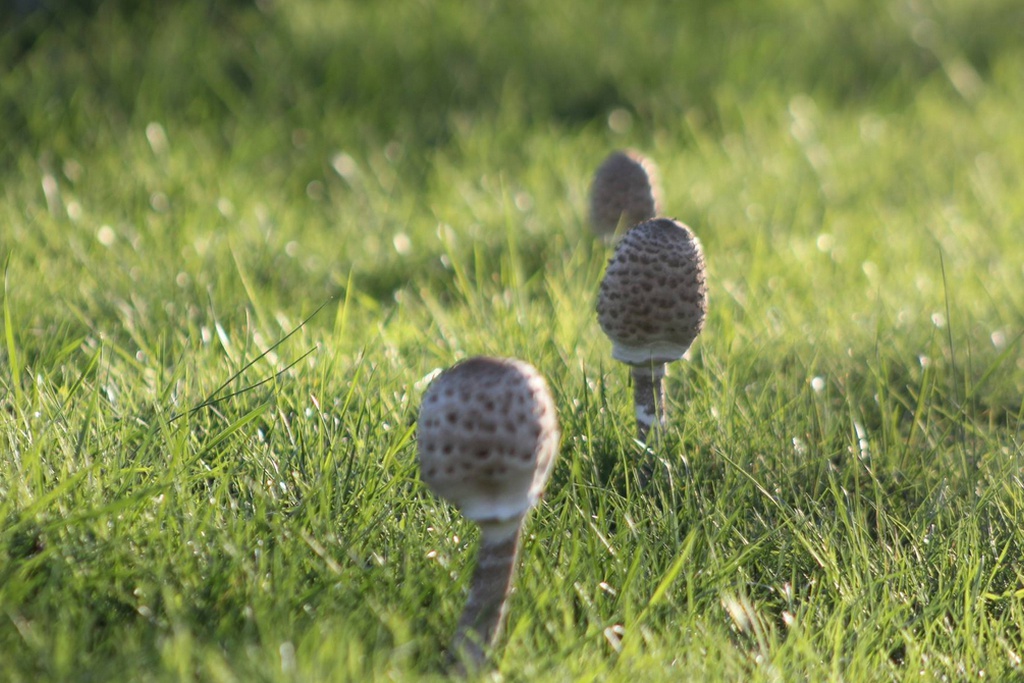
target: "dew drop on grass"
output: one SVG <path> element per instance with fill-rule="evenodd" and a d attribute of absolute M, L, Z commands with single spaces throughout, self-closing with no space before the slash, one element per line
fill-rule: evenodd
<path fill-rule="evenodd" d="M 861 460 L 866 460 L 870 459 L 870 446 L 866 430 L 859 422 L 855 421 L 854 426 L 858 442 L 858 449 Z"/>
<path fill-rule="evenodd" d="M 356 179 L 358 172 L 358 166 L 353 157 L 344 152 L 337 152 L 331 159 L 330 163 L 332 167 L 339 176 L 351 185 Z"/>
<path fill-rule="evenodd" d="M 395 164 L 404 156 L 404 146 L 398 140 L 392 140 L 384 147 L 384 155 L 388 162 Z"/>
<path fill-rule="evenodd" d="M 66 159 L 63 164 L 62 171 L 66 178 L 73 183 L 77 183 L 81 179 L 83 168 L 81 164 L 76 159 Z"/>
<path fill-rule="evenodd" d="M 279 648 L 279 652 L 281 659 L 281 665 L 282 673 L 288 674 L 294 672 L 296 668 L 296 653 L 294 645 L 288 641 L 284 641 Z"/>
<path fill-rule="evenodd" d="M 747 632 L 753 626 L 752 615 L 753 609 L 745 597 L 738 598 L 734 596 L 728 595 L 722 597 L 722 604 L 737 629 L 741 632 Z"/>
<path fill-rule="evenodd" d="M 632 114 L 626 108 L 616 108 L 611 111 L 608 116 L 607 125 L 612 132 L 619 134 L 625 134 L 632 128 L 633 120 Z"/>
<path fill-rule="evenodd" d="M 105 246 L 108 247 L 112 246 L 116 239 L 116 234 L 110 225 L 102 225 L 97 232 L 97 238 L 100 243 Z"/>
<path fill-rule="evenodd" d="M 169 144 L 165 129 L 159 122 L 150 122 L 145 129 L 145 135 L 153 153 L 157 155 L 163 155 L 169 150 Z"/>
<path fill-rule="evenodd" d="M 158 213 L 166 213 L 170 208 L 168 196 L 162 192 L 153 192 L 150 196 L 149 202 L 152 209 Z"/>
<path fill-rule="evenodd" d="M 399 232 L 392 238 L 393 245 L 397 253 L 404 256 L 409 254 L 412 249 L 412 244 L 410 238 L 403 232 Z"/>
<path fill-rule="evenodd" d="M 230 218 L 234 216 L 235 210 L 233 203 L 229 199 L 222 197 L 217 200 L 216 206 L 219 212 L 224 218 Z"/>
<path fill-rule="evenodd" d="M 622 637 L 625 632 L 624 628 L 620 625 L 616 625 L 605 628 L 603 634 L 606 640 L 613 649 L 617 652 L 621 652 L 622 648 Z"/>
<path fill-rule="evenodd" d="M 417 392 L 423 392 L 429 384 L 442 372 L 441 368 L 435 368 L 418 380 L 414 385 L 414 390 Z"/>

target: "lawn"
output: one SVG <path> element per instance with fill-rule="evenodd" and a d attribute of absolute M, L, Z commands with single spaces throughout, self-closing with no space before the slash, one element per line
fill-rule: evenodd
<path fill-rule="evenodd" d="M 418 479 L 415 432 L 420 397 L 436 371 L 475 354 L 518 357 L 536 366 L 551 385 L 562 430 L 561 451 L 543 501 L 527 520 L 506 631 L 482 679 L 522 681 L 1024 680 L 1024 93 L 1024 6 L 1017 0 L 739 0 L 691 2 L 218 0 L 137 5 L 127 0 L 53 1 L 0 8 L 0 263 L 3 273 L 0 355 L 0 679 L 7 681 L 440 681 L 473 568 L 478 531 Z M 660 165 L 666 212 L 692 227 L 705 247 L 710 297 L 708 320 L 688 359 L 669 367 L 669 421 L 652 484 L 640 488 L 630 378 L 596 323 L 595 295 L 611 250 L 587 225 L 589 178 L 609 150 L 638 148 Z"/>

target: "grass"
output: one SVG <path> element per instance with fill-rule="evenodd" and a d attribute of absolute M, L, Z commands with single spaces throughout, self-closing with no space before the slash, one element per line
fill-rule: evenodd
<path fill-rule="evenodd" d="M 535 364 L 551 382 L 565 436 L 546 500 L 530 518 L 497 671 L 507 680 L 1024 680 L 1023 296 L 1022 10 L 1012 0 L 896 2 L 599 3 L 475 3 L 212 2 L 153 9 L 100 0 L 0 20 L 0 258 L 4 265 L 0 400 L 0 652 L 4 680 L 436 680 L 466 591 L 476 537 L 472 527 L 417 482 L 414 429 L 419 397 L 433 371 L 476 353 L 516 356 Z M 654 487 L 637 491 L 628 373 L 611 359 L 592 308 L 608 250 L 591 238 L 584 216 L 589 175 L 610 148 L 638 146 L 660 163 L 668 208 L 702 237 L 710 270 L 711 314 L 691 360 L 669 370 L 670 425 Z"/>

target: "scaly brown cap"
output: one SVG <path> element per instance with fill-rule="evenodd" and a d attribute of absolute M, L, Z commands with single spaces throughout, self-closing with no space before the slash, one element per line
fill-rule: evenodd
<path fill-rule="evenodd" d="M 660 193 L 657 180 L 657 171 L 654 163 L 635 151 L 614 151 L 604 160 L 595 173 L 590 190 L 590 218 L 593 229 L 599 236 L 613 235 L 620 226 L 626 229 L 640 222 L 655 217 L 660 211 Z"/>
<path fill-rule="evenodd" d="M 687 226 L 674 220 L 659 218 L 640 223 L 628 231 L 617 245 L 600 286 L 597 307 L 599 324 L 613 343 L 613 357 L 621 362 L 640 366 L 674 361 L 682 358 L 703 327 L 708 305 L 704 257 L 699 240 Z"/>
<path fill-rule="evenodd" d="M 422 399 L 417 430 L 418 453 L 422 479 L 436 494 L 457 506 L 466 517 L 481 524 L 519 521 L 536 502 L 546 483 L 558 451 L 560 435 L 555 406 L 544 378 L 530 365 L 519 360 L 478 357 L 462 361 L 440 375 L 430 384 Z"/>

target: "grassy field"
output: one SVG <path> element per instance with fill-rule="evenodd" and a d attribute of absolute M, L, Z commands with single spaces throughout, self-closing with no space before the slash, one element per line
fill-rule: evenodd
<path fill-rule="evenodd" d="M 563 429 L 562 450 L 544 501 L 528 520 L 507 631 L 488 679 L 520 681 L 1024 680 L 1024 125 L 1024 8 L 1018 0 L 733 0 L 722 2 L 347 2 L 320 0 L 147 3 L 92 0 L 28 14 L 0 10 L 0 261 L 4 269 L 0 355 L 0 679 L 7 681 L 295 681 L 438 680 L 474 562 L 475 528 L 425 490 L 415 468 L 415 417 L 430 373 L 476 353 L 519 357 L 536 365 L 552 385 Z M 610 149 L 640 148 L 660 165 L 667 209 L 701 236 L 709 266 L 710 317 L 689 361 L 669 369 L 670 424 L 652 488 L 638 491 L 630 382 L 598 328 L 593 301 L 610 249 L 592 237 L 585 218 L 589 176 Z"/>

